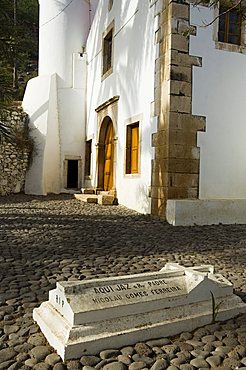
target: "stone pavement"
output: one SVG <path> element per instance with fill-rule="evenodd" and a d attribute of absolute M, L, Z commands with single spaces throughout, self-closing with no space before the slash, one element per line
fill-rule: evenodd
<path fill-rule="evenodd" d="M 56 280 L 86 279 L 159 270 L 167 262 L 177 262 L 186 266 L 201 264 L 214 264 L 217 272 L 221 273 L 233 283 L 237 293 L 246 301 L 246 225 L 178 227 L 173 227 L 163 222 L 127 209 L 121 206 L 104 207 L 80 202 L 67 195 L 42 197 L 17 195 L 0 198 L 0 369 L 69 370 L 83 369 L 124 370 L 150 369 L 154 370 L 239 369 L 246 369 L 246 314 L 228 322 L 209 325 L 192 333 L 184 333 L 174 338 L 166 338 L 164 333 L 162 339 L 141 343 L 141 337 L 136 345 L 118 349 L 112 348 L 102 352 L 96 356 L 82 356 L 80 360 L 63 363 L 46 341 L 39 329 L 32 319 L 32 309 L 48 299 L 48 291 L 55 287 Z"/>

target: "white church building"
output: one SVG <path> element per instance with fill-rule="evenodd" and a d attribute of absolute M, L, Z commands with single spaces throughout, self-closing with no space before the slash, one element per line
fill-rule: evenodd
<path fill-rule="evenodd" d="M 82 188 L 108 192 L 116 197 L 120 204 L 143 213 L 150 213 L 161 217 L 174 225 L 182 225 L 228 223 L 246 223 L 246 51 L 245 24 L 237 8 L 228 9 L 225 5 L 210 7 L 192 4 L 187 1 L 150 0 L 39 0 L 40 11 L 39 60 L 39 75 L 28 82 L 22 108 L 29 114 L 31 133 L 35 143 L 33 159 L 26 177 L 25 193 L 43 195 L 50 193 L 72 192 Z"/>

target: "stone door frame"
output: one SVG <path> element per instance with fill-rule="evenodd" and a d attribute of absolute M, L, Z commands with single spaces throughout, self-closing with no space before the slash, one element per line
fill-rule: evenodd
<path fill-rule="evenodd" d="M 115 96 L 108 100 L 96 108 L 97 116 L 97 127 L 96 158 L 97 164 L 96 162 L 97 172 L 96 170 L 97 176 L 97 191 L 103 190 L 102 187 L 103 174 L 104 168 L 102 168 L 102 162 L 100 158 L 102 147 L 102 143 L 101 141 L 103 137 L 103 131 L 107 125 L 104 128 L 106 116 L 112 121 L 113 127 L 113 185 L 112 190 L 109 192 L 117 198 L 116 183 L 116 174 L 117 152 L 117 147 L 118 139 L 117 135 L 118 129 L 117 131 L 118 111 L 118 104 L 119 96 Z"/>

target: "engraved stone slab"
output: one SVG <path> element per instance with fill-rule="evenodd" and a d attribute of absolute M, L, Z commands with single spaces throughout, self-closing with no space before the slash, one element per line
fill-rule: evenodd
<path fill-rule="evenodd" d="M 231 283 L 219 274 L 214 274 L 213 266 L 202 266 L 190 268 L 185 268 L 176 264 L 168 264 L 158 272 L 147 273 L 125 276 L 74 282 L 59 282 L 54 290 L 50 291 L 48 302 L 44 302 L 39 308 L 34 310 L 34 317 L 49 342 L 63 359 L 70 359 L 79 357 L 83 354 L 95 354 L 108 347 L 117 347 L 132 344 L 138 341 L 172 335 L 210 323 L 213 317 L 212 306 L 212 293 L 219 311 L 215 317 L 220 320 L 225 320 L 246 311 L 246 306 L 239 297 L 233 295 L 233 288 Z"/>

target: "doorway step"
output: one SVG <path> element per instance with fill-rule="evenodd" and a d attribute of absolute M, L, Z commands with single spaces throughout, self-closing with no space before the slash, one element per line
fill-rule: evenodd
<path fill-rule="evenodd" d="M 74 194 L 75 198 L 83 202 L 90 203 L 92 203 L 102 205 L 116 205 L 118 204 L 118 200 L 117 199 L 114 195 L 110 194 L 110 191 L 97 191 L 97 194 L 95 194 L 95 190 L 93 189 L 82 189 L 82 194 Z"/>
<path fill-rule="evenodd" d="M 74 194 L 74 197 L 78 200 L 82 201 L 82 202 L 98 204 L 98 196 L 94 194 Z"/>

